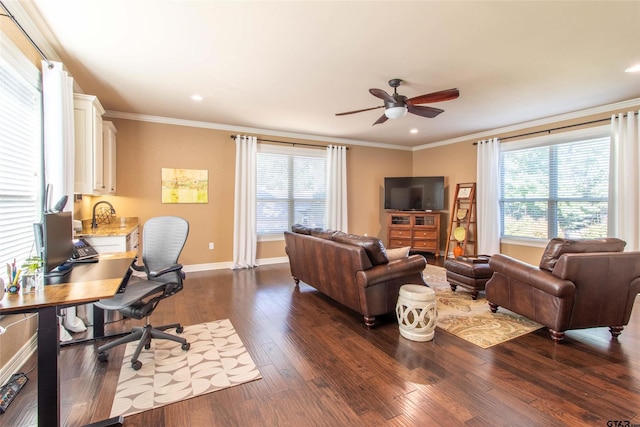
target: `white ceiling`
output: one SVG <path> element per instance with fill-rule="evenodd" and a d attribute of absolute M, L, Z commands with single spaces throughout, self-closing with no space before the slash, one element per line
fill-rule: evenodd
<path fill-rule="evenodd" d="M 624 73 L 625 69 L 640 62 L 640 1 L 467 1 L 306 1 L 68 0 L 19 1 L 86 94 L 96 94 L 107 110 L 277 131 L 311 135 L 413 147 L 640 97 L 640 73 Z M 339 117 L 335 113 L 383 105 L 367 89 L 379 88 L 392 93 L 387 81 L 393 77 L 405 80 L 398 93 L 411 97 L 450 88 L 459 88 L 460 98 L 430 105 L 446 111 L 434 119 L 410 115 L 373 126 L 382 109 Z M 196 103 L 189 98 L 193 94 L 201 94 L 205 100 Z M 17 1 L 4 1 L 10 9 Z"/>

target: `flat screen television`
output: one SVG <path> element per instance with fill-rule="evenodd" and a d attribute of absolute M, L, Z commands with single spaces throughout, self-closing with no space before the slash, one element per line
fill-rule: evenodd
<path fill-rule="evenodd" d="M 73 255 L 74 248 L 73 239 L 73 235 L 72 216 L 71 212 L 58 212 L 54 213 L 47 213 L 44 215 L 43 238 L 43 248 L 45 264 L 45 275 L 65 274 L 71 269 L 69 268 L 55 270 L 60 266 L 66 263 Z"/>
<path fill-rule="evenodd" d="M 424 176 L 422 177 L 386 177 L 384 183 L 384 189 L 385 193 L 384 202 L 384 209 L 389 210 L 402 210 L 433 211 L 444 210 L 444 176 Z"/>

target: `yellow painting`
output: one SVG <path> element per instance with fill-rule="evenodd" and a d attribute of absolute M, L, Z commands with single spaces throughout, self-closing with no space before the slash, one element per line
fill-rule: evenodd
<path fill-rule="evenodd" d="M 179 169 L 167 168 L 162 168 L 162 203 L 208 203 L 208 170 Z"/>

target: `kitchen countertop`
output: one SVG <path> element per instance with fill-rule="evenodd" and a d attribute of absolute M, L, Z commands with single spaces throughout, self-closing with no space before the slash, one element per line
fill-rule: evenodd
<path fill-rule="evenodd" d="M 119 236 L 126 236 L 135 230 L 138 226 L 138 217 L 113 217 L 110 223 L 99 223 L 97 228 L 91 228 L 91 219 L 87 220 L 82 220 L 82 230 L 74 232 L 76 237 L 96 237 Z"/>

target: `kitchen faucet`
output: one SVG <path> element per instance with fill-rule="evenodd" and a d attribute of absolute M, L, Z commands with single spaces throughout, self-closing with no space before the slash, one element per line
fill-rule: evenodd
<path fill-rule="evenodd" d="M 101 204 L 105 204 L 109 206 L 111 215 L 115 215 L 117 213 L 116 212 L 112 204 L 106 201 L 100 201 L 93 206 L 92 219 L 91 224 L 91 228 L 97 228 L 98 226 L 96 216 L 96 208 Z"/>

